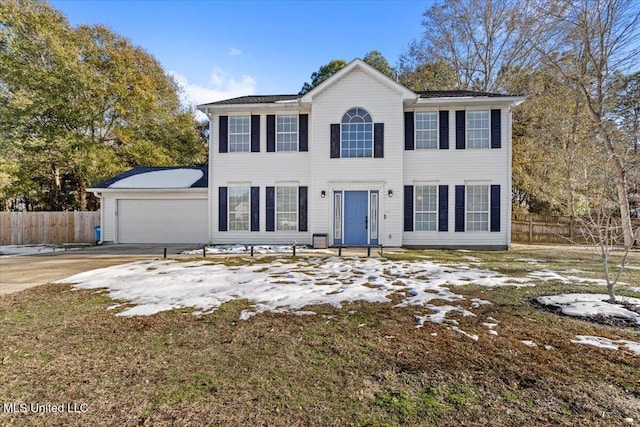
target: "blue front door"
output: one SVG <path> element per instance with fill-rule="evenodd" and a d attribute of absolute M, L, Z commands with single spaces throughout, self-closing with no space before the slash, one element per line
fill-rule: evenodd
<path fill-rule="evenodd" d="M 364 245 L 368 244 L 368 191 L 345 191 L 344 220 L 344 244 L 349 245 Z"/>

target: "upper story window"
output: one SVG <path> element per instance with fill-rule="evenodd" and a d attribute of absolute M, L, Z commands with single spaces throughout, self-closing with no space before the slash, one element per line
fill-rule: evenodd
<path fill-rule="evenodd" d="M 276 151 L 298 151 L 298 115 L 278 115 L 276 118 Z"/>
<path fill-rule="evenodd" d="M 438 145 L 438 112 L 415 112 L 415 139 L 416 137 L 415 145 L 416 149 L 436 149 Z"/>
<path fill-rule="evenodd" d="M 490 138 L 489 140 L 490 130 L 489 111 L 467 111 L 466 121 L 467 137 L 467 148 L 490 148 Z"/>
<path fill-rule="evenodd" d="M 341 157 L 372 157 L 373 153 L 373 125 L 371 117 L 367 111 L 361 108 L 352 108 L 344 114 L 341 124 Z"/>
<path fill-rule="evenodd" d="M 229 131 L 228 135 L 229 141 L 229 152 L 250 152 L 250 116 L 229 116 Z"/>

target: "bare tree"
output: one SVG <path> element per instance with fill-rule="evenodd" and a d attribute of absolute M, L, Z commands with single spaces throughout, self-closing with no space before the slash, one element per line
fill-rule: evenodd
<path fill-rule="evenodd" d="M 503 88 L 504 81 L 511 73 L 528 69 L 536 60 L 530 44 L 531 35 L 527 35 L 532 16 L 523 12 L 529 9 L 528 1 L 504 0 L 451 0 L 435 4 L 425 11 L 423 21 L 424 33 L 421 39 L 412 43 L 409 52 L 401 61 L 407 64 L 413 63 L 417 66 L 427 63 L 444 64 L 456 73 L 457 88 L 485 91 L 498 91 Z"/>
<path fill-rule="evenodd" d="M 612 171 L 618 211 L 620 215 L 625 247 L 631 247 L 636 239 L 631 221 L 629 202 L 629 176 L 628 146 L 622 143 L 618 137 L 617 126 L 611 115 L 608 88 L 616 73 L 628 70 L 640 49 L 638 44 L 640 17 L 637 1 L 627 0 L 548 0 L 535 11 L 536 16 L 543 17 L 531 34 L 547 34 L 544 38 L 532 37 L 531 44 L 544 59 L 555 67 L 573 86 L 584 102 L 590 119 L 597 131 L 597 140 Z"/>
<path fill-rule="evenodd" d="M 620 218 L 617 214 L 618 210 L 616 195 L 610 184 L 615 174 L 610 173 L 611 168 L 609 162 L 600 162 L 600 164 L 592 164 L 584 172 L 586 178 L 585 183 L 600 182 L 599 186 L 585 184 L 582 188 L 582 194 L 586 201 L 589 208 L 587 214 L 576 218 L 577 224 L 586 242 L 591 245 L 601 260 L 609 298 L 612 303 L 616 302 L 615 289 L 626 267 L 627 260 L 632 246 L 624 244 L 624 232 Z M 614 257 L 614 252 L 621 252 L 621 256 Z M 640 225 L 634 232 L 640 232 Z"/>

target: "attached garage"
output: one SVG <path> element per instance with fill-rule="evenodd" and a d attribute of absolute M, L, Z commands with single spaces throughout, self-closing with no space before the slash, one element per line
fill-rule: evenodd
<path fill-rule="evenodd" d="M 114 243 L 209 243 L 209 215 L 207 193 L 207 167 L 180 167 L 178 168 L 135 168 L 90 188 L 101 200 L 101 236 L 103 242 Z"/>
<path fill-rule="evenodd" d="M 178 200 L 156 199 L 117 199 L 117 230 L 116 239 L 118 243 L 200 243 L 206 240 L 208 228 L 207 221 L 207 199 L 182 199 Z"/>

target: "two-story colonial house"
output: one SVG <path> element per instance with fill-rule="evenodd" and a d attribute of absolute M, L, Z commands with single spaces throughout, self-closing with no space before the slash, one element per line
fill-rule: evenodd
<path fill-rule="evenodd" d="M 245 96 L 198 106 L 210 119 L 209 168 L 136 168 L 91 188 L 102 198 L 102 227 L 104 241 L 122 242 L 286 244 L 309 244 L 318 236 L 326 236 L 329 245 L 360 245 L 506 248 L 510 243 L 511 189 L 511 110 L 525 99 L 519 97 L 464 91 L 413 92 L 357 59 L 304 95 Z"/>

